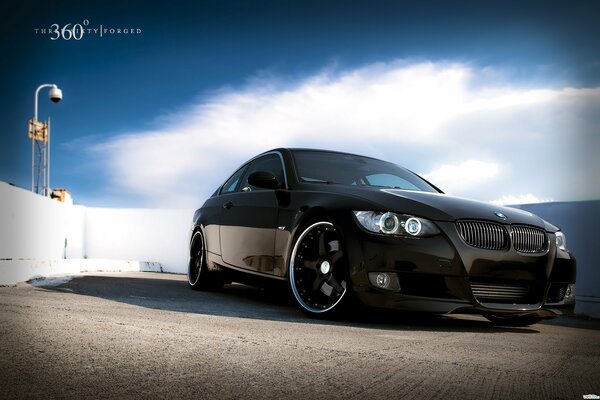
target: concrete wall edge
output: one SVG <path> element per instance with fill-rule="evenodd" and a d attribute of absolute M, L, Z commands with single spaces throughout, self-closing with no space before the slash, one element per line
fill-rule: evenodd
<path fill-rule="evenodd" d="M 88 272 L 163 272 L 163 267 L 159 262 L 128 260 L 102 259 L 73 259 L 51 260 L 21 259 L 15 260 L 0 260 L 0 285 L 5 286 L 15 285 L 20 282 L 25 282 L 31 279 L 39 277 L 45 277 L 57 275 L 77 275 Z"/>

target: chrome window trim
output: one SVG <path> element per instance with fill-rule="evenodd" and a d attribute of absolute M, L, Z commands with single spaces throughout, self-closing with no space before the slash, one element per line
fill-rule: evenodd
<path fill-rule="evenodd" d="M 223 189 L 226 182 L 239 171 L 244 168 L 245 168 L 254 161 L 265 156 L 274 154 L 278 155 L 281 163 L 285 184 L 285 189 L 289 189 L 287 173 L 283 156 L 280 151 L 269 151 L 269 152 L 258 155 L 247 161 L 238 168 L 236 169 L 234 173 L 229 176 L 222 184 L 218 191 L 218 195 L 228 194 L 235 193 L 240 193 L 242 190 L 237 190 L 233 192 L 223 193 Z"/>

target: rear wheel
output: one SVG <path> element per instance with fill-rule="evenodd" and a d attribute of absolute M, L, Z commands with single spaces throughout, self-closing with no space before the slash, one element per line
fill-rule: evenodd
<path fill-rule="evenodd" d="M 342 248 L 340 237 L 332 223 L 324 221 L 311 224 L 304 229 L 294 243 L 289 264 L 289 282 L 294 299 L 303 312 L 311 316 L 321 316 L 330 315 L 340 310 L 347 301 L 349 288 L 348 267 Z"/>
<path fill-rule="evenodd" d="M 490 314 L 484 314 L 485 318 L 491 321 L 494 325 L 501 326 L 520 327 L 524 327 L 532 325 L 541 321 L 543 319 L 535 316 L 506 316 Z"/>
<path fill-rule="evenodd" d="M 206 257 L 205 244 L 202 233 L 201 231 L 197 231 L 193 234 L 190 250 L 190 254 L 188 270 L 188 282 L 191 288 L 195 290 L 217 290 L 223 286 L 223 281 L 220 276 L 216 273 L 208 270 Z"/>

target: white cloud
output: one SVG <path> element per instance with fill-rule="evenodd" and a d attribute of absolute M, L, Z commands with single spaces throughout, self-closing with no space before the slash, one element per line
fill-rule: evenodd
<path fill-rule="evenodd" d="M 455 193 L 459 193 L 465 190 L 481 184 L 493 180 L 499 175 L 501 168 L 497 163 L 491 162 L 487 162 L 476 160 L 468 160 L 456 165 L 443 165 L 428 173 L 421 173 L 422 176 L 431 182 L 434 182 L 441 187 L 445 187 L 445 192 L 450 194 Z"/>
<path fill-rule="evenodd" d="M 93 147 L 94 153 L 108 167 L 112 184 L 123 196 L 135 197 L 146 206 L 197 206 L 241 163 L 257 153 L 276 147 L 314 147 L 354 152 L 384 158 L 415 170 L 426 171 L 432 182 L 456 195 L 467 196 L 489 201 L 510 193 L 534 193 L 538 196 L 565 199 L 599 197 L 599 189 L 585 184 L 586 180 L 600 173 L 594 149 L 598 148 L 597 128 L 599 119 L 600 89 L 524 89 L 502 83 L 474 86 L 472 77 L 481 71 L 463 64 L 433 63 L 410 64 L 394 62 L 369 65 L 359 69 L 337 72 L 327 71 L 287 85 L 263 79 L 237 90 L 225 90 L 171 115 L 163 116 L 161 124 L 151 131 L 130 132 Z"/>
<path fill-rule="evenodd" d="M 491 201 L 491 203 L 499 205 L 510 205 L 531 204 L 548 202 L 552 202 L 554 200 L 551 198 L 540 198 L 530 193 L 526 194 L 502 196 L 501 198 Z"/>

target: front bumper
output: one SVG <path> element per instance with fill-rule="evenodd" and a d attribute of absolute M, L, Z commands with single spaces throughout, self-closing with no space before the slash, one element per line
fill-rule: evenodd
<path fill-rule="evenodd" d="M 485 250 L 471 247 L 460 238 L 453 222 L 436 222 L 443 234 L 427 238 L 415 238 L 393 237 L 368 233 L 350 224 L 344 229 L 352 283 L 354 292 L 363 303 L 376 307 L 439 313 L 491 313 L 499 315 L 534 315 L 545 318 L 572 313 L 575 305 L 573 293 L 568 293 L 575 281 L 576 262 L 571 254 L 557 249 L 553 234 L 549 234 L 549 244 L 546 252 L 538 254 L 522 254 L 513 249 L 501 250 Z M 400 289 L 395 292 L 379 288 L 367 279 L 370 272 L 382 272 L 395 274 L 400 282 Z"/>

